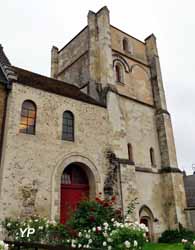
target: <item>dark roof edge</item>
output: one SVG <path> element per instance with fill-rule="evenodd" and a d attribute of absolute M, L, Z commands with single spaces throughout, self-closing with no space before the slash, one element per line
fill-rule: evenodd
<path fill-rule="evenodd" d="M 12 68 L 15 72 L 17 74 L 18 78 L 15 82 L 21 84 L 35 88 L 40 89 L 47 92 L 63 96 L 65 96 L 72 99 L 87 103 L 105 108 L 107 106 L 97 101 L 90 96 L 81 91 L 78 87 L 69 83 L 52 78 L 42 75 L 14 66 L 12 66 Z M 33 81 L 25 79 L 23 81 L 20 77 L 20 74 L 22 78 L 22 73 L 24 73 L 32 77 L 36 77 L 36 81 L 33 85 Z M 37 78 L 39 78 L 44 82 L 48 81 L 47 89 L 43 84 L 38 85 L 37 82 L 38 82 Z M 53 88 L 56 83 L 60 89 L 61 88 L 60 90 L 64 87 L 65 87 L 64 93 L 63 91 L 56 90 Z M 78 95 L 73 96 L 77 91 Z M 71 91 L 69 92 L 69 94 L 67 90 Z"/>
<path fill-rule="evenodd" d="M 33 72 L 26 69 L 25 69 L 12 65 L 12 68 L 16 70 L 16 73 L 18 69 L 19 70 L 24 71 L 30 74 L 35 75 L 39 77 L 54 81 L 56 82 L 65 84 L 70 86 L 74 88 L 79 88 L 77 87 L 76 86 L 66 82 L 59 80 L 58 80 L 54 78 L 49 77 L 44 75 L 42 75 L 38 73 Z"/>

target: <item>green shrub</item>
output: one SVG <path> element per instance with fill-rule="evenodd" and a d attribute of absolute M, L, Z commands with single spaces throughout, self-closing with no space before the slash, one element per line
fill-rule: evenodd
<path fill-rule="evenodd" d="M 101 225 L 105 222 L 110 223 L 112 219 L 112 218 L 116 219 L 120 222 L 122 220 L 121 211 L 120 209 L 114 209 L 113 205 L 115 201 L 115 197 L 112 197 L 111 200 L 105 200 L 98 198 L 97 197 L 95 201 L 84 200 L 80 202 L 75 212 L 71 214 L 73 215 L 67 223 L 68 226 L 70 226 L 75 229 L 80 230 L 89 229 L 93 227 Z"/>
<path fill-rule="evenodd" d="M 2 222 L 1 223 L 6 233 L 9 240 L 25 242 L 34 242 L 51 243 L 49 244 L 56 243 L 62 243 L 64 242 L 66 237 L 69 236 L 68 232 L 64 225 L 57 223 L 53 221 L 49 221 L 45 218 L 35 217 L 31 217 L 29 218 L 21 219 L 19 218 L 15 219 L 7 218 Z M 24 233 L 21 232 L 28 228 L 30 228 L 34 229 L 34 233 L 33 234 L 27 235 L 27 231 Z"/>
<path fill-rule="evenodd" d="M 77 230 L 78 232 L 77 236 L 67 240 L 67 242 L 71 247 L 76 248 L 96 248 L 104 250 L 127 250 L 125 249 L 133 250 L 137 249 L 142 250 L 145 242 L 145 233 L 147 232 L 147 228 L 143 224 L 135 223 L 129 223 L 128 215 L 132 213 L 135 207 L 136 199 L 131 202 L 128 207 L 127 217 L 125 222 L 123 222 L 120 209 L 114 209 L 115 198 L 114 197 L 109 200 L 105 200 L 98 198 L 94 201 L 81 201 L 69 222 L 66 224 Z"/>
<path fill-rule="evenodd" d="M 113 246 L 115 250 L 128 249 L 132 250 L 135 249 L 143 249 L 144 244 L 145 242 L 144 231 L 136 229 L 129 227 L 122 227 L 124 228 L 119 228 L 111 232 L 112 246 Z"/>
<path fill-rule="evenodd" d="M 103 250 L 127 250 L 125 249 L 134 250 L 138 249 L 142 250 L 145 242 L 145 233 L 147 230 L 145 225 L 137 223 L 130 223 L 126 222 L 122 223 L 112 220 L 109 224 L 105 222 L 97 227 L 92 228 L 87 230 L 83 230 L 79 231 L 77 237 L 66 240 L 70 247 L 77 248 L 95 248 Z"/>
<path fill-rule="evenodd" d="M 9 248 L 8 244 L 7 244 L 0 240 L 0 250 L 8 250 Z"/>
<path fill-rule="evenodd" d="M 179 243 L 183 240 L 181 239 L 185 239 L 189 241 L 193 241 L 193 240 L 195 237 L 195 233 L 189 230 L 183 228 L 180 230 L 177 229 L 173 230 L 166 230 L 166 231 L 162 233 L 161 237 L 159 238 L 159 242 L 162 243 Z"/>
<path fill-rule="evenodd" d="M 194 250 L 195 248 L 193 244 L 189 242 L 188 242 L 184 244 L 184 250 Z"/>
<path fill-rule="evenodd" d="M 94 201 L 87 201 L 87 200 L 80 202 L 70 221 L 65 225 L 49 221 L 46 218 L 34 217 L 23 219 L 15 219 L 7 218 L 2 223 L 3 228 L 5 229 L 10 240 L 24 242 L 24 241 L 31 242 L 37 242 L 47 244 L 62 244 L 74 248 L 95 248 L 103 250 L 142 250 L 145 240 L 145 233 L 148 231 L 144 224 L 134 223 L 129 222 L 128 213 L 124 222 L 123 222 L 120 209 L 115 209 L 113 205 L 116 199 L 113 196 L 109 201 L 98 198 Z M 23 231 L 28 228 L 34 228 L 34 233 L 28 236 L 27 234 L 22 235 L 21 230 Z M 134 208 L 134 201 L 132 201 L 128 208 L 128 212 L 131 214 Z M 0 249 L 1 250 L 7 250 L 5 249 Z"/>

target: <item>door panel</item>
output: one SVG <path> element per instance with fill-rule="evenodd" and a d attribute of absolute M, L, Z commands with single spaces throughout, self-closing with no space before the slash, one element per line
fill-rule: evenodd
<path fill-rule="evenodd" d="M 63 185 L 62 183 L 61 188 L 61 218 L 60 222 L 64 224 L 70 217 L 72 213 L 76 208 L 78 203 L 83 199 L 84 199 L 88 198 L 89 194 L 89 189 L 88 185 L 75 185 L 77 184 Z"/>

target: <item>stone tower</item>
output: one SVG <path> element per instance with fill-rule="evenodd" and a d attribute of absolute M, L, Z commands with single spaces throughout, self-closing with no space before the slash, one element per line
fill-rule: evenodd
<path fill-rule="evenodd" d="M 89 11 L 88 16 L 88 25 L 67 44 L 61 50 L 54 46 L 51 52 L 51 78 L 9 65 L 5 72 L 1 64 L 2 52 L 0 47 L 0 78 L 8 77 L 7 87 L 11 87 L 8 92 L 2 85 L 2 92 L 6 100 L 3 104 L 4 114 L 0 118 L 0 123 L 4 123 L 0 177 L 0 218 L 32 215 L 35 211 L 41 216 L 53 219 L 57 218 L 64 221 L 66 203 L 72 204 L 72 199 L 67 200 L 74 184 L 65 177 L 71 171 L 80 177 L 84 176 L 88 198 L 93 199 L 100 191 L 106 198 L 113 195 L 117 196 L 117 206 L 121 207 L 123 214 L 126 215 L 129 203 L 136 198 L 138 202 L 132 218 L 146 224 L 149 228 L 149 236 L 151 240 L 157 240 L 161 233 L 167 229 L 177 228 L 181 223 L 185 228 L 187 224 L 185 211 L 186 203 L 183 180 L 183 173 L 178 169 L 171 119 L 167 108 L 155 36 L 151 35 L 143 42 L 110 24 L 109 11 L 107 7 L 103 7 L 96 13 Z"/>
<path fill-rule="evenodd" d="M 178 168 L 171 119 L 170 115 L 167 108 L 155 36 L 153 34 L 148 37 L 142 42 L 115 27 L 110 24 L 109 11 L 105 6 L 96 13 L 89 11 L 88 16 L 88 25 L 60 51 L 54 46 L 52 52 L 51 76 L 75 84 L 98 101 L 106 103 L 109 115 L 110 127 L 114 136 L 110 142 L 112 150 L 120 163 L 122 175 L 124 208 L 126 207 L 129 200 L 135 197 L 149 196 L 145 199 L 155 203 L 155 199 L 160 201 L 158 205 L 163 207 L 164 215 L 161 215 L 169 228 L 176 228 L 180 223 L 186 226 L 186 220 L 184 212 L 186 204 L 183 181 L 183 175 Z M 128 162 L 128 148 L 127 146 L 130 141 L 133 145 L 134 157 L 133 162 Z M 155 150 L 155 159 L 151 168 L 147 153 L 147 143 L 151 151 Z M 150 186 L 151 196 L 140 189 L 140 181 Z M 156 182 L 161 196 L 154 195 Z M 120 81 L 116 80 L 116 74 L 121 77 Z M 120 68 L 120 72 L 115 71 Z M 139 120 L 138 124 L 134 120 Z M 137 147 L 137 157 L 135 151 Z"/>

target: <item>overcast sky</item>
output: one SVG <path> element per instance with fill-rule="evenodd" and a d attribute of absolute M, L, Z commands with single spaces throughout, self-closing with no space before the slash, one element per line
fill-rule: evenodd
<path fill-rule="evenodd" d="M 0 6 L 1 10 L 0 21 L 0 41 L 12 64 L 39 73 L 50 76 L 50 51 L 53 44 L 61 48 L 87 24 L 87 14 L 89 9 L 95 12 L 106 4 L 110 11 L 111 24 L 139 39 L 142 40 L 153 32 L 157 38 L 157 42 L 159 53 L 169 112 L 172 114 L 172 120 L 174 131 L 179 167 L 186 170 L 191 173 L 192 165 L 195 161 L 195 61 L 195 5 L 194 0 L 141 0 L 137 1 L 129 0 L 73 0 L 69 1 L 65 0 L 3 0 Z"/>

